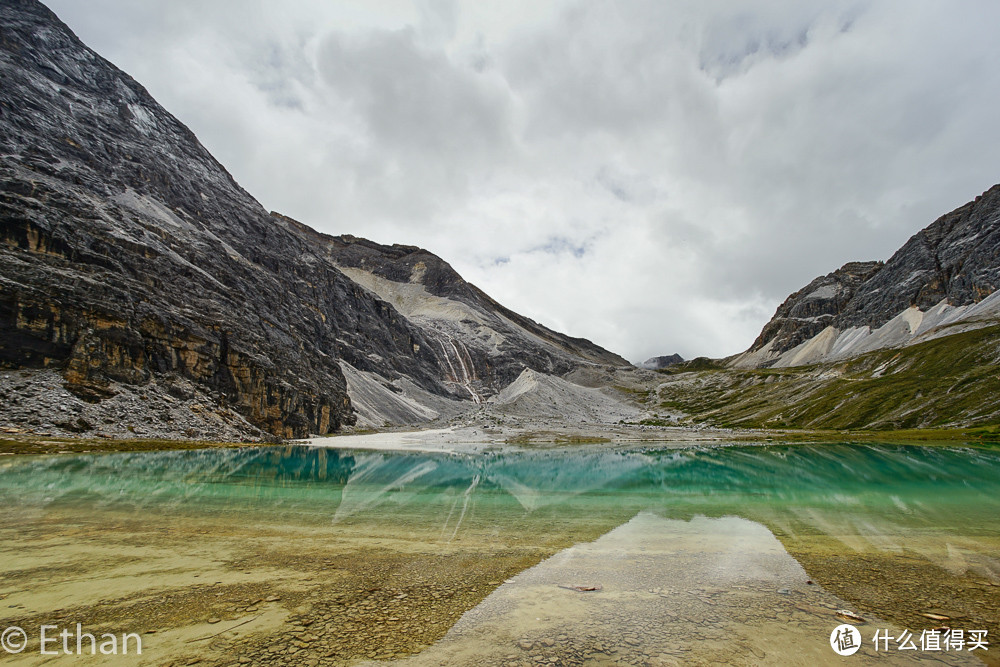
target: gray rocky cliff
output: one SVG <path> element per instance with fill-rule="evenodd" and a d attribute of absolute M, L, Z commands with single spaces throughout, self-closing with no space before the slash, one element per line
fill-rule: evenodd
<path fill-rule="evenodd" d="M 637 365 L 640 368 L 650 370 L 658 370 L 682 363 L 685 361 L 681 355 L 675 353 L 670 355 L 652 357 Z"/>
<path fill-rule="evenodd" d="M 884 269 L 871 277 L 844 308 L 837 321 L 838 326 L 844 327 L 864 325 L 879 327 L 905 308 L 914 306 L 925 312 L 943 300 L 955 307 L 978 303 L 1000 287 L 1000 185 L 995 185 L 972 201 L 943 216 L 913 236 L 886 262 Z"/>
<path fill-rule="evenodd" d="M 996 317 L 997 306 L 985 300 L 1000 286 L 1000 184 L 942 217 L 910 238 L 887 262 L 854 262 L 815 280 L 782 303 L 747 353 L 735 358 L 738 365 L 766 365 L 804 344 L 816 339 L 815 349 L 798 356 L 796 363 L 807 363 L 834 355 L 842 356 L 907 343 L 939 326 L 955 324 L 974 314 L 980 322 Z M 824 330 L 835 334 L 817 341 Z"/>
<path fill-rule="evenodd" d="M 465 280 L 444 260 L 421 248 L 396 244 L 389 247 L 349 235 L 333 236 L 319 233 L 286 216 L 272 213 L 275 218 L 311 237 L 317 250 L 333 265 L 395 308 L 424 338 L 417 343 L 420 353 L 432 356 L 440 369 L 439 376 L 455 395 L 478 402 L 496 394 L 513 381 L 527 368 L 550 375 L 564 375 L 583 365 L 628 366 L 628 361 L 586 340 L 558 333 L 508 309 Z M 356 368 L 386 376 L 377 359 L 348 360 Z"/>
<path fill-rule="evenodd" d="M 865 282 L 883 268 L 884 262 L 874 261 L 870 262 L 852 262 L 829 274 L 817 278 L 801 289 L 789 296 L 778 308 L 775 314 L 749 349 L 758 350 L 770 341 L 773 349 L 781 351 L 790 349 L 811 338 L 833 323 L 855 296 Z"/>
<path fill-rule="evenodd" d="M 0 11 L 0 366 L 58 370 L 72 394 L 94 404 L 107 400 L 123 385 L 191 383 L 220 407 L 281 438 L 333 431 L 355 419 L 342 364 L 377 373 L 387 381 L 404 378 L 432 396 L 467 398 L 455 382 L 454 360 L 440 351 L 439 331 L 428 330 L 340 269 L 355 264 L 353 246 L 370 248 L 385 265 L 374 270 L 394 280 L 395 272 L 413 271 L 416 255 L 345 240 L 318 243 L 315 231 L 266 211 L 242 189 L 184 125 L 163 109 L 137 82 L 85 46 L 52 12 L 34 0 L 3 0 Z M 514 342 L 468 364 L 492 386 L 516 375 L 513 368 L 544 364 L 557 372 L 580 363 L 618 363 L 618 358 L 591 344 L 558 335 L 510 313 L 455 275 L 445 263 L 425 251 L 419 259 L 428 269 L 421 282 L 431 293 L 493 309 L 543 341 L 522 356 Z"/>

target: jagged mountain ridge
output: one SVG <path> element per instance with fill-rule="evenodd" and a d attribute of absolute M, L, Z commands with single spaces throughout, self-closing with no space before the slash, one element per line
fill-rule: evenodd
<path fill-rule="evenodd" d="M 771 320 L 767 323 L 750 349 L 757 350 L 770 342 L 774 350 L 781 351 L 790 349 L 811 338 L 830 325 L 844 309 L 867 279 L 884 267 L 884 261 L 851 262 L 831 273 L 817 278 L 805 287 L 789 296 L 778 308 Z"/>
<path fill-rule="evenodd" d="M 728 361 L 740 367 L 796 365 L 852 357 L 877 349 L 907 345 L 949 333 L 988 325 L 1000 317 L 1000 299 L 994 295 L 1000 284 L 1000 185 L 996 185 L 970 202 L 941 217 L 914 235 L 886 262 L 853 262 L 825 276 L 819 277 L 784 301 L 748 351 Z"/>
<path fill-rule="evenodd" d="M 548 375 L 564 376 L 584 364 L 627 366 L 628 361 L 586 340 L 560 334 L 508 309 L 465 280 L 448 263 L 423 248 L 397 244 L 389 246 L 349 235 L 331 236 L 316 231 L 291 218 L 272 211 L 273 217 L 309 236 L 332 265 L 392 307 L 422 332 L 432 352 L 440 359 L 443 383 L 457 396 L 480 405 L 516 380 L 526 368 Z M 342 364 L 354 402 L 362 407 L 360 411 L 365 425 L 380 426 L 384 423 L 419 422 L 455 411 L 457 406 L 445 404 L 396 377 L 387 376 L 378 364 L 378 355 L 369 354 L 367 359 L 350 360 L 350 365 Z"/>
<path fill-rule="evenodd" d="M 429 252 L 350 239 L 316 242 L 322 235 L 284 217 L 269 214 L 244 191 L 186 127 L 161 107 L 137 82 L 85 46 L 53 13 L 35 0 L 9 0 L 0 5 L 0 351 L 0 365 L 7 368 L 59 368 L 70 390 L 86 401 L 100 402 L 126 387 L 192 382 L 206 397 L 254 425 L 283 438 L 330 432 L 356 419 L 345 370 L 390 394 L 406 394 L 422 408 L 411 415 L 425 419 L 437 412 L 426 405 L 493 395 L 528 366 L 544 372 L 565 372 L 580 364 L 625 362 L 588 342 L 562 336 L 498 306 Z M 511 326 L 496 332 L 505 342 L 487 349 L 462 339 L 463 327 L 447 332 L 397 310 L 365 277 L 366 273 L 392 283 L 409 266 L 404 285 L 413 285 L 408 256 L 431 268 L 418 284 L 439 299 L 475 308 Z M 359 248 L 387 262 L 373 273 L 352 264 Z"/>
<path fill-rule="evenodd" d="M 553 331 L 504 307 L 475 286 L 467 282 L 444 260 L 421 248 L 396 244 L 387 246 L 349 235 L 333 236 L 313 232 L 323 253 L 338 269 L 388 303 L 427 335 L 431 344 L 439 348 L 445 368 L 445 381 L 464 388 L 472 399 L 493 395 L 518 377 L 525 367 L 548 374 L 561 375 L 575 369 L 582 360 L 597 364 L 623 366 L 628 362 L 585 339 L 570 337 Z M 272 214 L 292 224 L 300 224 L 284 216 Z"/>
<path fill-rule="evenodd" d="M 675 353 L 670 355 L 658 356 L 652 357 L 636 365 L 640 368 L 650 370 L 658 370 L 682 363 L 685 361 L 681 355 Z"/>

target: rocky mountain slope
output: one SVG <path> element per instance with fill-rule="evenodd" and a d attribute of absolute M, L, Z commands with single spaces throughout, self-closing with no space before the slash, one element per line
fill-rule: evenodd
<path fill-rule="evenodd" d="M 1000 284 L 1000 184 L 946 215 L 913 236 L 886 262 L 854 262 L 815 280 L 787 298 L 747 352 L 729 361 L 735 367 L 783 367 L 854 357 L 873 350 L 913 344 L 939 336 L 988 325 L 1000 317 L 1000 298 L 995 293 Z"/>
<path fill-rule="evenodd" d="M 669 367 L 683 362 L 685 360 L 678 354 L 675 353 L 670 355 L 652 357 L 637 365 L 640 368 L 650 370 L 657 370 Z"/>
<path fill-rule="evenodd" d="M 319 251 L 333 266 L 379 299 L 387 303 L 423 334 L 428 351 L 439 359 L 442 381 L 452 395 L 479 405 L 517 379 L 526 368 L 552 376 L 562 376 L 585 364 L 628 366 L 628 362 L 588 341 L 556 333 L 506 308 L 465 280 L 444 260 L 421 248 L 400 245 L 386 246 L 348 235 L 334 236 L 319 233 L 287 217 L 273 212 L 275 217 L 310 237 Z M 357 386 L 357 393 L 372 396 L 391 386 L 399 400 L 383 397 L 381 410 L 361 410 L 363 419 L 371 425 L 381 425 L 383 417 L 394 423 L 421 421 L 431 413 L 446 414 L 450 410 L 430 397 L 405 387 L 381 369 L 377 355 L 369 355 L 367 359 L 351 360 L 352 368 L 343 365 L 350 384 Z"/>
<path fill-rule="evenodd" d="M 648 425 L 696 424 L 729 427 L 831 429 L 893 429 L 985 426 L 1000 423 L 1000 291 L 1000 184 L 917 233 L 886 262 L 854 262 L 816 280 L 787 298 L 747 352 L 722 360 L 697 359 L 665 368 L 645 398 Z"/>
<path fill-rule="evenodd" d="M 694 371 L 674 366 L 652 387 L 646 402 L 647 422 L 665 425 L 701 424 L 722 427 L 816 429 L 897 429 L 990 426 L 1000 423 L 1000 325 L 995 324 L 940 337 L 899 348 L 878 349 L 844 360 L 786 367 L 748 368 L 717 367 Z"/>
<path fill-rule="evenodd" d="M 498 393 L 526 368 L 559 375 L 582 365 L 627 363 L 590 342 L 559 335 L 500 306 L 458 276 L 444 261 L 418 248 L 379 245 L 349 237 L 327 237 L 283 216 L 266 212 L 200 144 L 190 130 L 162 108 L 137 82 L 86 47 L 53 13 L 34 0 L 5 0 L 0 6 L 0 314 L 0 366 L 20 371 L 0 375 L 5 418 L 24 427 L 66 431 L 67 423 L 84 432 L 212 437 L 323 434 L 355 422 L 422 421 Z M 60 403 L 65 419 L 49 416 L 51 393 L 41 389 L 57 370 L 69 395 Z M 50 369 L 44 378 L 31 369 Z"/>

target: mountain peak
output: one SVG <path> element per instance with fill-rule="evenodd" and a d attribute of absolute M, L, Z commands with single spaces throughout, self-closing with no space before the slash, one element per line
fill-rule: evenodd
<path fill-rule="evenodd" d="M 1000 308 L 990 297 L 1000 286 L 1000 185 L 995 186 L 916 233 L 886 262 L 852 262 L 831 273 L 817 278 L 784 301 L 747 352 L 734 358 L 734 365 L 793 365 L 847 357 L 883 347 L 900 346 L 939 335 L 948 327 L 961 323 L 968 328 L 991 322 Z"/>
<path fill-rule="evenodd" d="M 681 363 L 685 361 L 681 355 L 675 353 L 670 355 L 652 357 L 639 364 L 638 367 L 649 370 L 657 370 Z"/>
<path fill-rule="evenodd" d="M 352 236 L 329 236 L 280 214 L 268 214 L 201 145 L 191 131 L 159 105 L 137 82 L 89 49 L 41 3 L 25 0 L 0 4 L 0 256 L 0 365 L 11 368 L 59 371 L 66 389 L 117 434 L 126 428 L 129 410 L 119 408 L 138 396 L 165 406 L 179 400 L 190 402 L 198 438 L 243 432 L 257 438 L 260 429 L 283 438 L 330 432 L 359 418 L 355 398 L 364 402 L 366 419 L 425 419 L 494 395 L 528 367 L 544 373 L 566 373 L 581 365 L 625 364 L 624 360 L 591 343 L 554 332 L 506 309 L 460 277 L 444 259 L 411 245 L 386 246 Z M 171 410 L 141 411 L 134 435 L 176 434 Z"/>

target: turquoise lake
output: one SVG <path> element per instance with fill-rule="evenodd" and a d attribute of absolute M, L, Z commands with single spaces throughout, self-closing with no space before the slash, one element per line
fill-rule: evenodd
<path fill-rule="evenodd" d="M 197 656 L 208 664 L 230 664 L 242 656 L 257 664 L 356 664 L 391 661 L 421 664 L 795 664 L 838 662 L 828 642 L 842 608 L 859 615 L 864 643 L 856 661 L 979 663 L 986 651 L 876 651 L 871 636 L 879 629 L 920 634 L 944 626 L 997 634 L 1000 599 L 1000 449 L 984 447 L 823 444 L 677 448 L 673 445 L 629 450 L 591 446 L 465 455 L 352 451 L 297 446 L 0 458 L 0 500 L 4 508 L 0 568 L 2 624 L 29 626 L 60 618 L 96 628 L 147 633 L 144 655 L 117 659 L 134 664 L 164 664 Z M 29 649 L 15 658 L 28 664 L 45 662 Z"/>

